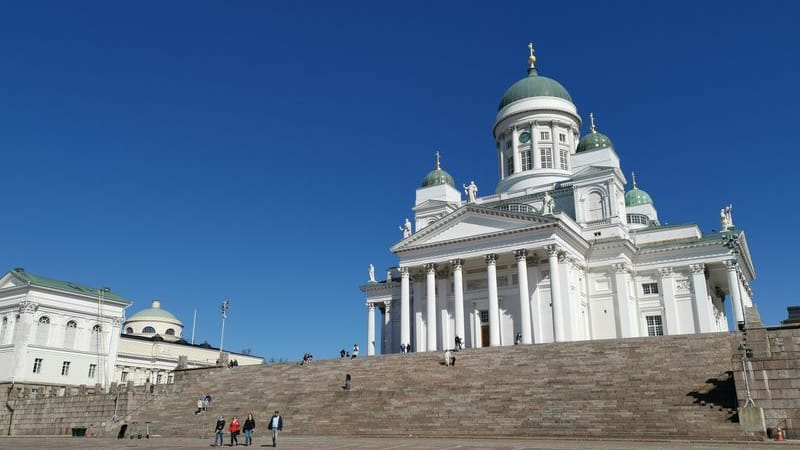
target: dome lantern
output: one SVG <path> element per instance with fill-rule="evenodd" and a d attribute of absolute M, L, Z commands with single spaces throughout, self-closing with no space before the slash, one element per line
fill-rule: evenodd
<path fill-rule="evenodd" d="M 445 184 L 449 185 L 455 188 L 455 183 L 453 177 L 447 172 L 441 168 L 440 157 L 440 152 L 436 150 L 436 168 L 428 173 L 423 180 L 421 187 L 427 187 Z"/>

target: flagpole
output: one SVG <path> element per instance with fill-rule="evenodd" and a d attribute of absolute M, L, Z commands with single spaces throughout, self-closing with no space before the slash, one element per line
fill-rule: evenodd
<path fill-rule="evenodd" d="M 196 319 L 197 310 L 195 307 L 193 317 L 192 331 L 191 344 L 194 344 L 195 333 L 195 329 Z"/>

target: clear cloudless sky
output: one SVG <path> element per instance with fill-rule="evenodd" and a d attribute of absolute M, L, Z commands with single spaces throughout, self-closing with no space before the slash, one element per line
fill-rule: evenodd
<path fill-rule="evenodd" d="M 195 341 L 219 345 L 222 299 L 232 302 L 225 334 L 225 348 L 272 358 L 299 359 L 305 351 L 325 359 L 358 342 L 366 354 L 367 312 L 359 286 L 367 281 L 370 262 L 380 277 L 397 262 L 387 248 L 402 237 L 397 227 L 411 214 L 416 188 L 434 164 L 434 150 L 441 149 L 443 166 L 460 185 L 474 179 L 482 194 L 493 193 L 498 177 L 491 129 L 501 95 L 512 83 L 526 75 L 529 39 L 535 42 L 540 72 L 561 82 L 571 94 L 585 123 L 594 111 L 599 129 L 613 140 L 626 175 L 636 170 L 638 185 L 653 196 L 662 223 L 697 223 L 705 233 L 719 228 L 719 209 L 732 202 L 734 224 L 746 231 L 758 277 L 752 287 L 765 324 L 776 324 L 786 317 L 786 306 L 800 303 L 793 286 L 798 272 L 798 241 L 791 235 L 799 222 L 797 156 L 799 48 L 796 2 L 371 2 L 19 1 L 0 4 L 0 190 L 2 194 L 0 271 L 22 266 L 32 273 L 94 286 L 107 285 L 133 302 L 126 315 L 148 307 L 154 298 L 184 321 L 187 340 L 191 335 L 193 310 L 197 310 Z"/>

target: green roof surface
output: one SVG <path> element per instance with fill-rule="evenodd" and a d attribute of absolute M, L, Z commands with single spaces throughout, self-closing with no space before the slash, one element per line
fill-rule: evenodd
<path fill-rule="evenodd" d="M 528 98 L 545 96 L 561 98 L 566 100 L 572 103 L 572 98 L 564 87 L 558 82 L 550 78 L 538 75 L 538 71 L 534 68 L 531 68 L 527 77 L 520 80 L 515 83 L 507 90 L 502 98 L 498 108 L 499 111 L 506 106 L 518 100 Z"/>
<path fill-rule="evenodd" d="M 649 194 L 642 190 L 635 187 L 625 193 L 625 206 L 633 206 L 645 204 L 654 204 Z"/>
<path fill-rule="evenodd" d="M 34 286 L 49 288 L 79 294 L 91 296 L 100 298 L 101 292 L 104 299 L 117 301 L 126 303 L 130 303 L 129 301 L 109 290 L 105 291 L 97 288 L 93 288 L 67 281 L 63 281 L 29 273 L 22 268 L 15 268 L 12 271 L 16 276 Z"/>
<path fill-rule="evenodd" d="M 613 147 L 611 140 L 604 134 L 597 132 L 590 132 L 580 140 L 576 150 L 576 153 L 599 149 L 609 148 Z"/>
<path fill-rule="evenodd" d="M 435 186 L 435 185 L 448 184 L 455 188 L 455 184 L 454 180 L 450 174 L 441 168 L 437 168 L 429 172 L 424 179 L 422 183 L 422 187 Z"/>
<path fill-rule="evenodd" d="M 175 316 L 171 313 L 163 309 L 159 308 L 147 308 L 136 313 L 125 321 L 141 320 L 145 321 L 151 319 L 161 319 L 166 321 L 175 322 L 182 324 L 182 322 Z"/>

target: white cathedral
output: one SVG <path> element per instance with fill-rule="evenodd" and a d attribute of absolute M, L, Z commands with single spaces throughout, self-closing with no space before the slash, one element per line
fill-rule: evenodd
<path fill-rule="evenodd" d="M 406 219 L 402 240 L 390 247 L 400 263 L 387 271 L 387 280 L 377 281 L 370 265 L 370 281 L 362 286 L 368 310 L 368 355 L 377 352 L 376 325 L 381 326 L 380 353 L 452 349 L 458 339 L 465 347 L 477 347 L 728 331 L 728 313 L 737 325 L 745 322 L 744 308 L 752 306 L 751 281 L 756 277 L 744 233 L 733 225 L 730 205 L 720 210 L 720 231 L 704 235 L 696 224 L 661 225 L 652 198 L 633 181 L 629 191 L 612 140 L 598 131 L 591 114 L 589 132 L 580 139 L 581 119 L 569 93 L 558 81 L 539 75 L 531 43 L 528 75 L 510 86 L 501 99 L 493 128 L 496 147 L 499 181 L 493 195 L 478 196 L 476 184 L 463 185 L 465 200 L 451 175 L 441 168 L 438 152 L 435 170 L 429 172 L 416 192 L 413 224 Z M 376 324 L 376 309 L 383 313 L 380 322 Z"/>

